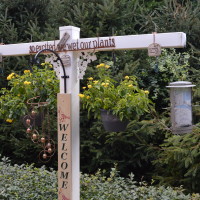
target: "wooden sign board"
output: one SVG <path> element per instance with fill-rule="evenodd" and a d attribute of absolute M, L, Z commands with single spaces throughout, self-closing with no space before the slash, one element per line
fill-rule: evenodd
<path fill-rule="evenodd" d="M 150 45 L 149 44 L 148 51 L 148 55 L 151 56 L 156 56 L 154 57 L 159 56 L 161 55 L 161 46 L 159 44 L 155 43 L 154 43 Z"/>
<path fill-rule="evenodd" d="M 71 141 L 72 143 L 71 136 L 71 94 L 57 94 L 57 102 L 58 108 L 57 106 L 58 124 L 58 178 L 59 176 L 58 183 L 58 200 L 71 200 L 72 198 L 72 169 L 72 151 L 71 153 L 72 146 Z"/>
<path fill-rule="evenodd" d="M 73 39 L 67 35 L 64 36 L 63 39 L 67 43 L 61 43 L 61 45 L 57 45 L 61 42 L 59 40 L 28 43 L 15 44 L 5 45 L 0 45 L 0 53 L 4 56 L 9 56 L 16 55 L 14 56 L 35 54 L 39 51 L 46 48 L 58 52 L 62 49 L 63 52 L 74 51 L 105 51 L 120 50 L 143 49 L 147 49 L 150 44 L 152 44 L 152 34 L 145 34 L 143 35 L 135 35 L 117 36 L 90 38 Z M 156 33 L 156 42 L 163 48 L 181 48 L 185 47 L 186 43 L 186 34 L 181 32 L 175 32 L 171 33 Z"/>

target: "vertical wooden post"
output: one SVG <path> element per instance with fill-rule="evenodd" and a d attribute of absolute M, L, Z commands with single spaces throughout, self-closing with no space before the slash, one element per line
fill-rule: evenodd
<path fill-rule="evenodd" d="M 58 120 L 58 189 L 58 199 L 61 200 L 71 200 L 72 194 L 72 154 L 71 127 L 71 108 L 70 110 L 71 102 L 71 95 L 69 94 L 58 94 L 57 96 L 57 100 L 58 108 L 57 106 Z"/>
<path fill-rule="evenodd" d="M 69 77 L 67 80 L 67 94 L 63 94 L 64 92 L 64 83 L 61 77 L 60 80 L 60 94 L 58 94 L 58 184 L 58 200 L 80 200 L 80 133 L 79 122 L 80 114 L 79 98 L 78 96 L 80 88 L 79 83 L 79 79 L 77 79 L 77 64 L 78 58 L 76 52 L 68 52 L 67 54 L 70 58 L 71 64 L 69 67 L 65 67 L 66 73 Z M 75 40 L 80 38 L 80 29 L 75 27 L 69 26 L 60 27 L 60 39 L 66 32 L 70 35 L 69 40 Z M 62 164 L 65 158 L 68 163 L 68 168 L 62 171 L 66 166 L 66 164 Z M 65 123 L 60 125 L 59 120 L 65 118 Z M 60 70 L 60 77 L 64 76 L 61 68 Z M 63 182 L 67 178 L 68 183 Z M 66 186 L 68 188 L 63 188 Z"/>

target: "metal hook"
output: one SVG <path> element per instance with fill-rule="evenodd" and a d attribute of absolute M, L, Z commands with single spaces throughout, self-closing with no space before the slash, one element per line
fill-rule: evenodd
<path fill-rule="evenodd" d="M 57 60 L 59 60 L 61 64 L 63 71 L 64 76 L 61 76 L 61 78 L 64 78 L 64 93 L 67 93 L 67 84 L 66 79 L 70 77 L 66 75 L 66 73 L 64 65 L 62 60 L 58 54 L 59 53 L 57 53 L 54 51 L 50 49 L 43 49 L 38 52 L 37 53 L 34 58 L 34 62 L 38 64 L 40 63 L 37 63 L 37 58 L 40 54 L 44 52 L 48 52 L 48 51 L 53 53 L 57 58 Z"/>

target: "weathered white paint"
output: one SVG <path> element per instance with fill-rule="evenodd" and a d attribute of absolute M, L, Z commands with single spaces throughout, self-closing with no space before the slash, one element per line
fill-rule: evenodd
<path fill-rule="evenodd" d="M 71 59 L 71 67 L 65 67 L 66 73 L 69 77 L 67 80 L 67 93 L 71 94 L 71 126 L 72 146 L 72 150 L 71 148 L 72 154 L 72 200 L 79 200 L 80 198 L 80 131 L 79 129 L 80 125 L 79 118 L 80 114 L 79 99 L 78 95 L 80 90 L 79 85 L 79 79 L 77 79 L 77 71 L 78 59 L 76 55 L 78 53 L 74 52 L 68 52 L 67 55 L 69 55 Z M 61 27 L 59 28 L 60 32 L 60 37 L 61 39 L 63 35 L 66 31 L 70 36 L 69 41 L 79 39 L 80 35 L 80 29 L 75 27 L 69 26 L 64 26 L 66 27 Z M 60 79 L 60 93 L 64 93 L 64 84 L 63 79 Z M 62 77 L 63 73 L 63 71 L 61 68 L 60 70 L 60 74 Z M 62 54 L 59 55 L 62 56 Z"/>
<path fill-rule="evenodd" d="M 132 35 L 122 36 L 115 36 L 95 38 L 80 38 L 82 39 L 77 38 L 75 33 L 75 35 L 70 35 L 70 39 L 66 43 L 71 45 L 73 43 L 78 44 L 71 50 L 66 45 L 66 50 L 68 51 L 93 51 L 91 50 L 100 51 L 123 50 L 140 49 L 147 49 L 149 45 L 153 43 L 153 34 Z M 56 41 L 48 41 L 28 43 L 11 44 L 7 45 L 1 45 L 0 48 L 0 53 L 4 56 L 12 56 L 29 55 L 30 46 L 42 46 L 44 47 L 46 45 L 56 47 L 59 42 L 59 40 L 54 40 Z M 181 48 L 185 47 L 186 43 L 186 34 L 181 32 L 175 32 L 173 33 L 157 33 L 155 36 L 155 42 L 159 44 L 163 48 Z M 100 48 L 100 47 L 95 48 L 95 46 L 93 45 L 95 41 L 99 41 L 104 40 L 114 39 L 115 47 L 104 47 Z M 90 49 L 81 49 L 80 47 L 82 43 L 90 43 Z M 69 27 L 76 32 L 77 27 L 68 26 L 68 30 L 70 28 Z M 64 27 L 60 27 L 60 31 L 62 32 L 66 28 Z"/>

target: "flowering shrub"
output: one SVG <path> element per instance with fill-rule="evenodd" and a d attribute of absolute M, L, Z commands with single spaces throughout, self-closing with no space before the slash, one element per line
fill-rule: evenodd
<path fill-rule="evenodd" d="M 84 92 L 79 95 L 83 104 L 83 108 L 88 109 L 88 113 L 93 112 L 96 118 L 100 116 L 100 109 L 110 110 L 113 114 L 118 115 L 121 120 L 124 118 L 129 119 L 135 118 L 135 116 L 141 116 L 143 113 L 148 112 L 151 102 L 148 97 L 149 91 L 145 90 L 139 89 L 137 81 L 135 76 L 125 76 L 124 80 L 123 80 L 118 84 L 111 78 L 110 73 L 110 66 L 103 63 L 97 66 L 97 73 L 98 79 L 94 80 L 92 76 L 88 78 L 87 86 L 83 87 Z"/>
<path fill-rule="evenodd" d="M 53 66 L 47 63 L 42 64 L 42 70 L 37 67 L 33 67 L 33 71 L 28 70 L 24 70 L 24 72 L 21 76 L 14 73 L 12 73 L 7 77 L 9 89 L 3 88 L 0 91 L 0 119 L 5 119 L 7 123 L 12 123 L 14 119 L 19 119 L 19 117 L 23 115 L 28 111 L 27 102 L 28 99 L 38 96 L 40 97 L 39 101 L 48 101 L 50 109 L 54 109 L 56 105 L 56 94 L 59 90 L 59 82 L 56 77 L 54 70 L 51 69 Z"/>
<path fill-rule="evenodd" d="M 119 117 L 122 121 L 123 118 L 130 119 L 135 118 L 135 116 L 139 116 L 146 112 L 148 112 L 151 102 L 148 98 L 149 91 L 145 90 L 139 89 L 135 76 L 125 76 L 124 80 L 117 84 L 114 79 L 111 78 L 110 73 L 110 66 L 102 63 L 96 67 L 98 71 L 97 72 L 98 79 L 94 80 L 92 76 L 88 78 L 87 86 L 83 87 L 84 92 L 79 95 L 83 104 L 83 108 L 88 109 L 88 113 L 93 112 L 96 118 L 100 116 L 100 109 L 108 110 Z"/>

